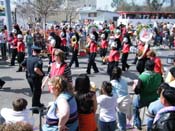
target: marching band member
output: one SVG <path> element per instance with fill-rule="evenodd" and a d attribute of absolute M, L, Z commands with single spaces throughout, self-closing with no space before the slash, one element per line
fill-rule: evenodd
<path fill-rule="evenodd" d="M 72 48 L 72 56 L 71 60 L 69 64 L 69 66 L 70 68 L 75 60 L 75 67 L 79 67 L 78 56 L 79 48 L 79 44 L 77 40 L 77 38 L 74 34 L 74 36 L 72 36 L 72 42 L 71 40 Z"/>
<path fill-rule="evenodd" d="M 94 72 L 94 73 L 98 73 L 99 71 L 97 67 L 95 62 L 95 58 L 97 53 L 97 44 L 95 39 L 95 35 L 94 34 L 90 34 L 90 40 L 91 38 L 89 45 L 88 45 L 90 49 L 89 56 L 88 64 L 87 68 L 87 72 L 86 70 L 87 74 L 91 74 L 90 69 L 91 71 L 91 66 L 93 66 Z"/>
<path fill-rule="evenodd" d="M 117 43 L 115 42 L 114 41 L 111 45 L 111 49 L 108 57 L 106 58 L 108 62 L 107 73 L 108 73 L 110 77 L 110 81 L 111 80 L 111 76 L 113 68 L 116 66 L 118 66 L 120 57 L 120 53 L 117 49 Z"/>
<path fill-rule="evenodd" d="M 17 71 L 15 72 L 22 72 L 22 69 L 21 62 L 23 62 L 25 57 L 25 45 L 23 41 L 23 36 L 20 34 L 18 34 L 17 37 L 18 40 L 17 45 L 17 49 L 18 55 L 17 53 L 18 59 L 19 67 Z"/>
<path fill-rule="evenodd" d="M 147 52 L 149 51 L 150 45 L 148 43 L 144 44 L 143 42 L 139 41 L 138 46 L 138 61 L 136 67 L 137 70 L 140 74 L 144 71 L 145 67 L 145 63 L 147 59 Z"/>
<path fill-rule="evenodd" d="M 122 54 L 121 63 L 122 61 L 122 70 L 125 71 L 127 67 L 127 71 L 128 70 L 130 66 L 127 64 L 128 55 L 130 50 L 130 44 L 127 37 L 124 37 L 123 41 Z"/>
<path fill-rule="evenodd" d="M 67 42 L 65 33 L 63 32 L 60 33 L 61 41 L 61 47 L 60 45 L 61 51 L 62 49 L 65 53 L 66 51 L 66 46 Z"/>
<path fill-rule="evenodd" d="M 108 44 L 107 37 L 106 39 L 104 32 L 101 36 L 101 40 L 102 38 L 101 43 L 100 49 L 101 47 L 100 51 L 100 55 L 102 58 L 102 64 L 105 64 L 104 58 L 105 58 L 107 52 Z"/>

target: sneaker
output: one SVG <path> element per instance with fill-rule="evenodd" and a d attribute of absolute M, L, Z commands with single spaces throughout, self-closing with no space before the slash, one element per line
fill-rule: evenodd
<path fill-rule="evenodd" d="M 22 70 L 18 70 L 15 72 L 22 72 Z"/>
<path fill-rule="evenodd" d="M 94 73 L 99 73 L 99 71 L 94 71 Z"/>
<path fill-rule="evenodd" d="M 2 88 L 5 83 L 5 81 L 2 81 L 1 86 L 0 84 L 0 89 L 2 89 Z"/>
<path fill-rule="evenodd" d="M 135 128 L 138 130 L 142 130 L 142 127 L 134 125 L 134 129 Z"/>

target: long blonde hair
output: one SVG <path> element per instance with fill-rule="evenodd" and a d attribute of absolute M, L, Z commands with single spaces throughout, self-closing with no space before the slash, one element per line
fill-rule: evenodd
<path fill-rule="evenodd" d="M 56 88 L 57 88 L 59 93 L 63 92 L 64 91 L 68 91 L 68 84 L 66 80 L 61 76 L 55 76 L 53 77 L 49 80 L 49 82 L 50 84 Z"/>

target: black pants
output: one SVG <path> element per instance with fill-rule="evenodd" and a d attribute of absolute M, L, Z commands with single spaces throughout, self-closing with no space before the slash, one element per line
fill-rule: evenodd
<path fill-rule="evenodd" d="M 12 52 L 11 65 L 15 65 L 15 61 L 17 54 L 17 49 L 16 48 L 12 48 L 11 52 L 12 50 Z"/>
<path fill-rule="evenodd" d="M 27 79 L 31 89 L 33 95 L 32 96 L 32 107 L 35 106 L 36 106 L 40 107 L 41 103 L 40 104 L 41 92 L 42 92 L 41 89 L 42 82 L 42 78 L 36 78 L 28 77 Z"/>
<path fill-rule="evenodd" d="M 17 70 L 22 71 L 21 61 L 22 62 L 23 62 L 25 57 L 25 53 L 23 52 L 18 52 L 18 57 L 19 69 Z"/>
<path fill-rule="evenodd" d="M 1 78 L 0 81 L 0 86 L 3 86 L 5 84 L 5 80 L 4 82 Z"/>
<path fill-rule="evenodd" d="M 6 52 L 7 50 L 6 43 L 0 43 L 1 45 L 1 51 L 2 59 L 6 59 Z"/>
<path fill-rule="evenodd" d="M 107 53 L 107 48 L 101 48 L 100 51 L 100 55 L 101 57 L 105 57 Z"/>
<path fill-rule="evenodd" d="M 78 67 L 79 67 L 78 56 L 78 50 L 74 50 L 76 51 L 73 51 L 72 57 L 69 65 L 71 67 L 73 63 L 74 62 L 75 62 L 75 66 Z"/>
<path fill-rule="evenodd" d="M 145 68 L 145 63 L 147 59 L 145 58 L 141 58 L 143 59 L 139 59 L 136 66 L 137 71 L 141 74 L 144 70 Z"/>
<path fill-rule="evenodd" d="M 118 66 L 119 62 L 117 61 L 112 61 L 114 62 L 109 62 L 107 68 L 107 72 L 110 77 L 110 81 L 111 79 L 111 77 L 113 68 Z"/>
<path fill-rule="evenodd" d="M 91 66 L 93 66 L 94 72 L 99 72 L 99 71 L 96 65 L 95 61 L 96 53 L 90 53 L 89 56 L 89 60 L 87 68 L 87 71 L 86 71 L 89 75 L 91 71 L 89 70 L 91 70 Z"/>
<path fill-rule="evenodd" d="M 127 67 L 128 69 L 129 67 L 128 63 L 127 65 L 128 53 L 124 53 L 123 52 L 121 61 L 122 63 L 122 70 L 125 71 Z"/>

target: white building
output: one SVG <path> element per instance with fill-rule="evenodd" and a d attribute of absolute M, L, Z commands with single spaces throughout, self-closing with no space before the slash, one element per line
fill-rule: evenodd
<path fill-rule="evenodd" d="M 85 6 L 77 10 L 79 13 L 79 20 L 81 21 L 85 20 L 89 19 L 87 20 L 92 20 L 97 23 L 98 23 L 111 20 L 118 20 L 116 19 L 120 16 L 114 11 L 114 7 L 113 9 L 111 5 L 112 4 L 112 0 L 97 0 L 93 3 L 97 3 L 96 4 L 88 6 L 87 7 L 85 3 Z"/>

